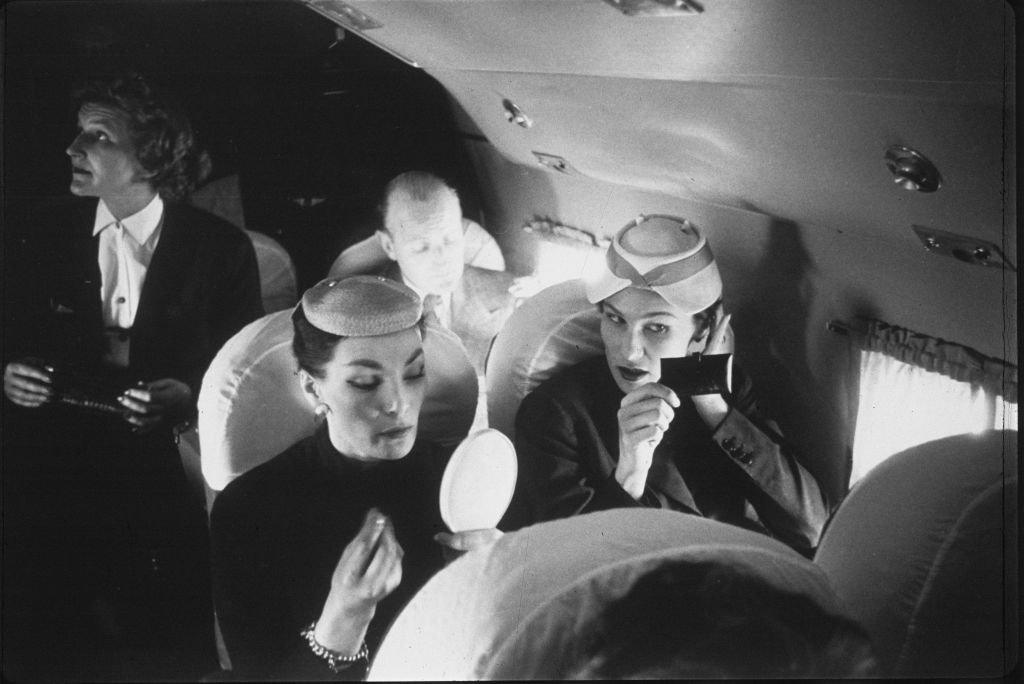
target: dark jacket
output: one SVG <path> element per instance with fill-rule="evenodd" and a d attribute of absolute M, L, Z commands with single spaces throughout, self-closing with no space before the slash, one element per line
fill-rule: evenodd
<path fill-rule="evenodd" d="M 196 399 L 203 373 L 222 344 L 241 327 L 262 315 L 258 268 L 252 245 L 245 233 L 218 218 L 187 205 L 166 202 L 160 239 L 147 272 L 131 334 L 130 377 L 145 381 L 169 377 L 187 382 Z M 97 366 L 104 350 L 104 327 L 100 298 L 101 277 L 97 259 L 98 239 L 92 235 L 97 200 L 73 200 L 31 217 L 31 228 L 17 226 L 19 238 L 12 241 L 6 251 L 4 362 L 29 355 L 57 363 Z"/>
<path fill-rule="evenodd" d="M 655 453 L 644 494 L 638 502 L 625 492 L 613 476 L 618 457 L 618 411 L 623 392 L 617 387 L 603 356 L 584 361 L 545 381 L 524 399 L 517 414 L 515 440 L 520 469 L 513 509 L 505 520 L 514 526 L 617 507 L 642 506 L 674 509 L 765 532 L 808 554 L 816 545 L 828 513 L 815 478 L 799 464 L 774 425 L 760 413 L 749 380 L 738 368 L 734 369 L 734 392 L 726 397 L 731 411 L 713 433 L 698 415 L 691 400 L 684 398 Z"/>
<path fill-rule="evenodd" d="M 4 582 L 4 636 L 26 640 L 9 651 L 27 664 L 27 678 L 137 679 L 198 678 L 215 667 L 206 513 L 191 491 L 169 425 L 138 434 L 117 414 L 87 412 L 60 404 L 27 409 L 5 400 L 3 409 L 5 562 L 19 571 Z M 195 398 L 206 367 L 225 340 L 262 312 L 255 255 L 246 234 L 214 217 L 187 206 L 166 203 L 161 236 L 147 272 L 131 334 L 129 368 L 123 372 L 100 367 L 106 344 L 100 297 L 101 277 L 97 259 L 98 239 L 92 236 L 97 200 L 72 200 L 5 225 L 3 334 L 5 363 L 26 356 L 38 357 L 59 367 L 76 366 L 119 384 L 171 377 L 188 383 Z M 59 658 L 49 658 L 46 642 L 30 637 L 43 631 L 65 645 Z M 126 648 L 148 653 L 146 657 L 128 657 Z"/>

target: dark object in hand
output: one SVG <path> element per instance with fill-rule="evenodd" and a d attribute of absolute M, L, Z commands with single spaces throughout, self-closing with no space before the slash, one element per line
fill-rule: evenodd
<path fill-rule="evenodd" d="M 675 358 L 662 358 L 661 363 L 661 376 L 660 383 L 675 391 L 679 397 L 711 394 L 723 394 L 731 391 L 732 362 L 732 354 L 721 354 L 703 355 L 698 353 L 690 356 Z"/>
<path fill-rule="evenodd" d="M 44 362 L 38 366 L 49 374 L 54 392 L 52 402 L 75 406 L 83 409 L 100 412 L 122 414 L 126 412 L 126 408 L 119 403 L 118 398 L 132 384 L 123 378 L 100 374 L 68 366 L 57 367 Z"/>

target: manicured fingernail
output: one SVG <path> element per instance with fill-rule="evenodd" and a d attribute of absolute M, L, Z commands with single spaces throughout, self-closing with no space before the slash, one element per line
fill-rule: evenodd
<path fill-rule="evenodd" d="M 117 400 L 122 404 L 126 402 L 126 396 L 124 395 L 122 395 L 117 398 Z"/>
<path fill-rule="evenodd" d="M 382 517 L 378 517 L 374 522 L 374 524 L 378 527 L 383 527 L 385 523 L 385 519 Z"/>

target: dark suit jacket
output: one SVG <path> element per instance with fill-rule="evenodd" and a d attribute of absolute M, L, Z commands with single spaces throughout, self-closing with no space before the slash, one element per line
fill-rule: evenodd
<path fill-rule="evenodd" d="M 614 381 L 603 356 L 570 367 L 540 385 L 523 400 L 516 419 L 515 445 L 519 459 L 519 475 L 513 507 L 505 521 L 511 527 L 603 509 L 636 506 L 669 508 L 765 532 L 806 553 L 815 547 L 828 514 L 816 480 L 795 459 L 772 422 L 760 415 L 749 380 L 738 368 L 734 368 L 734 392 L 726 397 L 731 409 L 724 421 L 713 433 L 698 415 L 691 400 L 684 398 L 655 453 L 644 494 L 638 502 L 625 492 L 613 476 L 618 456 L 617 413 L 623 394 Z"/>
<path fill-rule="evenodd" d="M 513 276 L 507 272 L 490 270 L 466 265 L 462 278 L 452 297 L 451 328 L 461 339 L 478 374 L 483 374 L 485 362 L 493 340 L 514 309 L 514 299 L 508 291 L 513 282 Z M 402 277 L 397 262 L 392 262 L 381 272 L 384 276 L 400 281 Z"/>
<path fill-rule="evenodd" d="M 167 202 L 165 206 L 162 233 L 146 275 L 131 335 L 129 377 L 146 381 L 169 377 L 187 382 L 196 398 L 204 371 L 222 344 L 243 326 L 262 315 L 258 269 L 252 245 L 243 232 L 220 219 L 187 205 Z M 30 217 L 31 229 L 22 225 L 6 251 L 4 362 L 29 354 L 58 364 L 71 363 L 88 367 L 98 365 L 104 350 L 104 327 L 99 293 L 101 280 L 97 257 L 98 239 L 92 236 L 97 201 L 76 199 Z"/>

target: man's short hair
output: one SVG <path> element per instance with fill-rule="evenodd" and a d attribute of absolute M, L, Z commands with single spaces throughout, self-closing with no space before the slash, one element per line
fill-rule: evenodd
<path fill-rule="evenodd" d="M 457 203 L 459 199 L 457 191 L 441 178 L 429 172 L 413 170 L 405 172 L 392 179 L 386 186 L 380 209 L 383 229 L 390 232 L 389 223 L 389 213 L 392 209 L 392 205 L 395 198 L 402 196 L 415 202 L 428 202 L 448 193 Z"/>
<path fill-rule="evenodd" d="M 80 82 L 72 91 L 72 102 L 76 113 L 86 104 L 107 106 L 125 113 L 137 160 L 143 169 L 153 175 L 148 181 L 163 198 L 170 200 L 182 200 L 209 172 L 211 164 L 208 156 L 198 150 L 190 122 L 176 101 L 167 93 L 157 88 L 139 73 L 129 71 L 109 76 L 93 77 Z"/>

